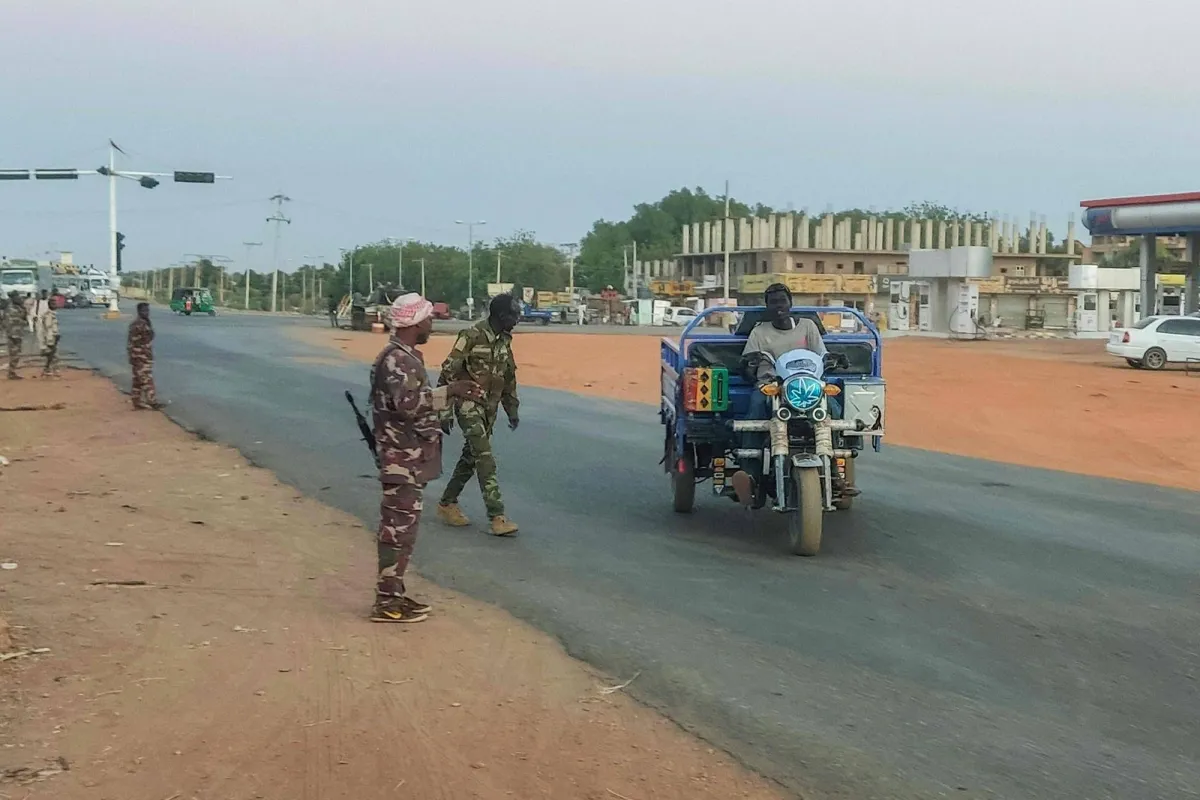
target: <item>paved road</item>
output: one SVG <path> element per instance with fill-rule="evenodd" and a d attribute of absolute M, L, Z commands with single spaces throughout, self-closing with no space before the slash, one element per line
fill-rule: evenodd
<path fill-rule="evenodd" d="M 424 575 L 496 603 L 560 637 L 569 651 L 619 676 L 639 675 L 628 691 L 793 790 L 812 798 L 1170 798 L 1200 796 L 1200 581 L 1200 509 L 1193 494 L 892 448 L 863 465 L 860 507 L 831 520 L 824 553 L 814 560 L 786 556 L 782 519 L 746 516 L 731 503 L 703 497 L 696 515 L 675 516 L 658 466 L 660 435 L 654 409 L 553 391 L 526 389 L 522 430 L 497 434 L 502 487 L 523 534 L 513 542 L 427 524 L 416 561 Z M 231 443 L 284 480 L 373 524 L 377 499 L 367 457 L 341 393 L 365 385 L 367 367 L 324 359 L 283 336 L 285 326 L 319 323 L 242 317 L 180 319 L 158 315 L 157 380 L 175 418 L 210 437 Z M 64 341 L 127 388 L 122 324 L 64 312 Z M 466 510 L 483 518 L 477 491 L 470 492 Z"/>

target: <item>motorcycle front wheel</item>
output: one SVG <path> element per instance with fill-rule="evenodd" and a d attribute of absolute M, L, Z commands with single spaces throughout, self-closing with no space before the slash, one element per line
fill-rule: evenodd
<path fill-rule="evenodd" d="M 809 557 L 817 555 L 820 549 L 823 530 L 824 508 L 820 470 L 815 468 L 794 469 L 793 477 L 796 500 L 796 509 L 789 514 L 789 535 L 792 554 Z"/>

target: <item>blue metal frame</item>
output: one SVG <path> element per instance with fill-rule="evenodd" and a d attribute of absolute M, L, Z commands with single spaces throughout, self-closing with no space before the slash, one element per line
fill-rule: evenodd
<path fill-rule="evenodd" d="M 676 356 L 672 367 L 677 373 L 674 398 L 674 416 L 675 450 L 676 458 L 683 448 L 686 432 L 679 421 L 683 416 L 682 375 L 687 363 L 687 345 L 689 340 L 724 341 L 745 341 L 746 337 L 725 333 L 690 335 L 706 317 L 719 313 L 739 312 L 743 313 L 762 312 L 767 310 L 765 306 L 715 306 L 701 311 L 685 327 L 680 336 L 678 345 L 664 337 L 662 350 L 664 355 L 668 347 L 675 351 Z M 791 313 L 848 314 L 855 316 L 865 329 L 865 332 L 847 333 L 828 333 L 822 338 L 828 342 L 844 342 L 869 341 L 873 343 L 872 368 L 871 377 L 882 378 L 882 337 L 875 325 L 860 311 L 854 308 L 837 306 L 796 306 L 791 309 Z M 876 437 L 873 447 L 878 452 L 881 444 Z M 663 423 L 668 422 L 663 412 Z"/>

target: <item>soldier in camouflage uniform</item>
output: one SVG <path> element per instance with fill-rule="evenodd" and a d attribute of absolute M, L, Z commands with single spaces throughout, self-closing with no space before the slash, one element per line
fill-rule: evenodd
<path fill-rule="evenodd" d="M 432 304 L 418 294 L 412 293 L 396 298 L 390 312 L 393 333 L 385 349 L 378 355 L 371 372 L 371 403 L 383 494 L 377 542 L 378 568 L 375 605 L 370 619 L 377 622 L 412 623 L 426 620 L 431 606 L 407 596 L 403 578 L 415 545 L 421 513 L 423 487 L 441 474 L 442 431 L 438 414 L 449 406 L 449 399 L 483 399 L 478 387 L 467 381 L 452 382 L 434 389 L 430 386 L 423 359 L 416 346 L 427 342 L 433 326 Z"/>
<path fill-rule="evenodd" d="M 454 411 L 465 438 L 463 451 L 452 476 L 443 493 L 438 509 L 438 517 L 448 525 L 459 528 L 470 524 L 457 502 L 458 498 L 473 474 L 477 475 L 490 521 L 490 533 L 499 536 L 512 536 L 519 527 L 507 518 L 498 483 L 491 439 L 500 406 L 504 408 L 510 429 L 516 430 L 519 425 L 516 368 L 511 347 L 513 329 L 519 319 L 520 309 L 513 295 L 503 294 L 493 298 L 489 308 L 489 316 L 459 334 L 454 346 L 442 365 L 439 385 L 449 381 L 468 380 L 477 384 L 485 394 L 483 402 L 463 402 L 455 405 Z M 450 416 L 444 416 L 445 430 L 450 429 Z"/>
<path fill-rule="evenodd" d="M 3 328 L 7 343 L 8 361 L 7 379 L 22 379 L 18 372 L 24 335 L 27 325 L 24 304 L 18 293 L 14 291 L 9 294 L 7 307 L 3 315 Z"/>
<path fill-rule="evenodd" d="M 150 309 L 148 303 L 143 302 L 137 304 L 137 314 L 129 328 L 127 344 L 127 351 L 132 371 L 132 401 L 134 409 L 160 408 L 153 378 L 153 354 L 152 345 L 154 333 L 150 320 Z"/>

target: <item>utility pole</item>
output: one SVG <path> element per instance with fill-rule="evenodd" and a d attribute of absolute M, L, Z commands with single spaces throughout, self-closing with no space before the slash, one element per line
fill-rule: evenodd
<path fill-rule="evenodd" d="M 578 243 L 562 243 L 561 247 L 567 249 L 569 254 L 569 277 L 568 292 L 572 299 L 572 304 L 574 301 L 574 273 L 575 253 L 578 248 Z"/>
<path fill-rule="evenodd" d="M 722 240 L 724 247 L 724 274 L 723 278 L 724 292 L 724 304 L 728 307 L 730 299 L 730 210 L 729 182 L 725 181 L 724 216 L 722 235 Z"/>
<path fill-rule="evenodd" d="M 110 139 L 108 164 L 94 170 L 66 169 L 0 169 L 0 181 L 31 180 L 77 180 L 80 175 L 100 175 L 106 177 L 109 183 L 109 231 L 108 235 L 110 264 L 109 273 L 111 299 L 105 318 L 114 319 L 119 317 L 120 251 L 124 245 L 118 245 L 119 238 L 123 238 L 117 229 L 117 178 L 123 178 L 137 181 L 142 188 L 153 189 L 159 185 L 157 178 L 172 178 L 177 183 L 213 183 L 218 179 L 230 179 L 230 176 L 222 176 L 207 172 L 177 171 L 170 173 L 139 172 L 116 169 L 116 154 L 128 155 Z"/>
<path fill-rule="evenodd" d="M 496 257 L 496 282 L 498 285 L 501 281 L 501 262 L 502 254 L 498 249 Z"/>
<path fill-rule="evenodd" d="M 273 269 L 271 285 L 271 295 L 270 312 L 276 312 L 276 297 L 278 281 L 279 263 L 279 253 L 281 230 L 281 223 L 291 224 L 291 220 L 282 214 L 283 204 L 292 200 L 279 192 L 269 200 L 277 205 L 273 215 L 267 218 L 267 223 L 275 223 L 275 229 L 272 265 Z"/>
<path fill-rule="evenodd" d="M 474 244 L 473 233 L 473 227 L 485 225 L 486 221 L 482 220 L 471 222 L 465 222 L 462 220 L 456 220 L 455 224 L 467 226 L 469 243 L 468 250 L 468 292 L 467 301 L 469 318 L 473 320 L 474 316 L 473 273 L 473 248 Z"/>
<path fill-rule="evenodd" d="M 246 254 L 245 266 L 246 264 L 244 279 L 245 284 L 244 289 L 244 310 L 248 310 L 250 295 L 250 280 L 252 271 L 250 266 L 251 262 L 251 249 L 254 247 L 260 247 L 264 243 L 260 242 L 243 241 Z"/>
<path fill-rule="evenodd" d="M 423 257 L 419 259 L 421 268 L 421 293 L 422 297 L 426 297 L 425 263 L 425 258 Z"/>

